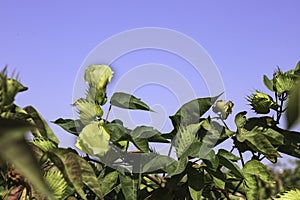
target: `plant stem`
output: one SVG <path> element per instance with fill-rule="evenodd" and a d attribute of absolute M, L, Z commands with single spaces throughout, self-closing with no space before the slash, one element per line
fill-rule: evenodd
<path fill-rule="evenodd" d="M 161 186 L 161 182 L 159 180 L 148 174 L 146 174 L 145 177 L 149 179 L 155 183 L 156 184 L 160 186 Z"/>
<path fill-rule="evenodd" d="M 101 165 L 102 166 L 104 166 L 103 163 L 100 162 L 100 161 L 90 158 L 88 154 L 85 154 L 87 155 L 83 158 L 87 161 L 89 161 L 94 162 Z"/>
<path fill-rule="evenodd" d="M 110 105 L 105 119 L 105 123 L 109 122 L 108 121 L 109 114 L 111 110 L 111 107 L 113 106 Z"/>
<path fill-rule="evenodd" d="M 261 161 L 266 157 L 264 156 L 260 158 L 259 161 Z"/>
<path fill-rule="evenodd" d="M 230 151 L 231 154 L 235 148 L 235 145 L 233 145 L 231 150 Z"/>
<path fill-rule="evenodd" d="M 171 152 L 172 148 L 172 143 L 171 141 L 170 146 L 168 153 L 168 157 L 170 157 Z M 163 174 L 163 177 L 165 177 L 165 171 Z"/>
<path fill-rule="evenodd" d="M 284 112 L 285 109 L 283 109 L 284 103 L 284 102 L 287 98 L 287 96 L 285 92 L 278 97 L 278 98 L 280 102 L 280 106 L 278 111 L 277 112 L 277 116 L 276 123 L 278 124 L 283 112 Z"/>
<path fill-rule="evenodd" d="M 241 184 L 242 184 L 243 180 L 241 180 L 236 187 L 232 193 L 234 195 L 237 191 Z"/>
<path fill-rule="evenodd" d="M 223 119 L 221 118 L 220 118 L 224 126 L 228 129 L 229 129 L 227 125 Z"/>
<path fill-rule="evenodd" d="M 241 160 L 243 168 L 245 164 L 244 161 L 241 151 L 238 149 L 238 150 Z"/>

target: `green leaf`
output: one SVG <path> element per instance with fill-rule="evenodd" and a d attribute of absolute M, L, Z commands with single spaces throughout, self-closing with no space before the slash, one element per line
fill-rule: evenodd
<path fill-rule="evenodd" d="M 245 179 L 244 186 L 244 188 L 246 192 L 247 199 L 251 200 L 255 200 L 258 199 L 258 178 L 261 180 L 266 183 L 270 183 L 270 185 L 273 181 L 272 177 L 271 176 L 267 167 L 260 162 L 256 160 L 249 160 L 245 165 L 242 171 Z"/>
<path fill-rule="evenodd" d="M 235 123 L 238 129 L 238 130 L 243 127 L 244 127 L 247 121 L 246 117 L 244 116 L 248 113 L 245 111 L 238 113 L 235 117 Z"/>
<path fill-rule="evenodd" d="M 191 124 L 198 123 L 200 119 L 201 116 L 206 113 L 215 102 L 222 94 L 213 97 L 199 98 L 191 101 L 183 105 L 175 114 L 176 115 L 170 116 L 170 118 L 175 128 L 177 128 L 180 126 L 185 126 Z"/>
<path fill-rule="evenodd" d="M 222 156 L 222 157 L 227 159 L 231 161 L 236 161 L 240 160 L 240 157 L 237 156 L 232 153 L 227 151 L 228 150 L 223 149 L 219 149 L 217 154 L 218 156 Z"/>
<path fill-rule="evenodd" d="M 300 80 L 298 80 L 298 82 L 294 87 L 289 97 L 289 99 L 287 109 L 287 120 L 288 128 L 289 128 L 294 124 L 297 122 L 299 122 L 300 116 Z"/>
<path fill-rule="evenodd" d="M 135 146 L 140 150 L 145 153 L 148 153 L 149 151 L 149 147 L 148 140 L 144 138 L 138 138 L 132 137 L 132 141 Z"/>
<path fill-rule="evenodd" d="M 235 176 L 239 178 L 243 178 L 243 176 L 241 171 L 237 164 L 235 163 L 230 159 L 228 159 L 236 156 L 232 155 L 234 154 L 230 155 L 231 153 L 228 152 L 224 150 L 220 152 L 219 154 L 220 150 L 217 155 L 219 160 L 219 164 L 223 166 L 232 171 L 232 172 Z"/>
<path fill-rule="evenodd" d="M 219 160 L 215 153 L 213 149 L 212 149 L 207 152 L 206 153 L 204 157 L 202 157 L 203 162 L 207 165 L 206 166 L 210 168 L 215 171 L 215 169 L 216 171 L 219 165 Z"/>
<path fill-rule="evenodd" d="M 114 106 L 127 109 L 140 110 L 153 111 L 151 108 L 139 99 L 132 95 L 126 93 L 120 92 L 115 92 L 111 98 L 110 100 L 110 104 Z"/>
<path fill-rule="evenodd" d="M 152 127 L 144 126 L 139 126 L 137 127 L 129 133 L 131 137 L 131 140 L 137 148 L 146 153 L 149 152 L 149 142 L 159 142 L 168 143 L 169 141 L 163 137 L 162 138 L 162 134 L 157 130 Z"/>
<path fill-rule="evenodd" d="M 107 132 L 110 136 L 110 142 L 111 140 L 114 144 L 120 141 L 129 141 L 131 140 L 130 133 L 133 130 L 127 129 L 129 128 L 124 127 L 122 122 L 117 120 L 115 120 L 109 123 L 104 124 L 103 127 Z"/>
<path fill-rule="evenodd" d="M 177 161 L 172 158 L 168 156 L 156 154 L 153 154 L 152 157 L 154 158 L 145 159 L 146 163 L 142 166 L 142 173 L 146 172 L 149 173 L 157 170 L 158 169 L 165 169 L 172 165 L 176 164 L 176 168 L 177 166 Z M 145 157 L 147 158 L 146 154 Z"/>
<path fill-rule="evenodd" d="M 48 139 L 35 137 L 31 142 L 45 152 L 47 152 L 55 148 L 57 148 L 57 145 L 51 140 Z"/>
<path fill-rule="evenodd" d="M 103 196 L 105 196 L 111 192 L 113 190 L 117 183 L 119 174 L 118 171 L 113 171 L 109 173 L 101 180 L 101 189 L 103 193 Z"/>
<path fill-rule="evenodd" d="M 251 148 L 253 151 L 261 153 L 266 156 L 266 158 L 270 160 L 272 162 L 276 162 L 277 158 L 277 157 L 281 157 L 277 150 L 276 149 L 273 145 L 268 139 L 268 138 L 272 138 L 271 141 L 275 143 L 279 143 L 282 142 L 282 137 L 281 137 L 274 131 L 264 127 L 269 127 L 270 119 L 268 118 L 250 118 L 248 121 L 245 116 L 246 112 L 242 112 L 238 114 L 237 113 L 235 120 L 238 129 L 237 140 L 242 143 L 245 142 L 247 146 Z M 270 133 L 270 135 L 266 136 L 265 135 L 265 134 Z"/>
<path fill-rule="evenodd" d="M 205 183 L 204 180 L 204 174 L 203 170 L 196 169 L 192 167 L 189 167 L 187 171 L 188 185 L 189 191 L 191 196 L 193 200 L 200 200 L 202 196 L 202 192 L 204 188 Z"/>
<path fill-rule="evenodd" d="M 272 144 L 273 145 L 283 145 L 284 143 L 284 136 L 282 134 L 271 128 L 266 128 L 268 129 L 263 130 L 263 132 L 262 132 L 266 137 Z"/>
<path fill-rule="evenodd" d="M 186 157 L 184 157 L 177 162 L 173 162 L 164 169 L 168 174 L 167 177 L 172 177 L 176 175 L 180 174 L 184 172 L 189 161 L 190 160 Z"/>
<path fill-rule="evenodd" d="M 290 190 L 289 190 L 277 195 L 279 197 L 276 197 L 276 199 L 281 200 L 298 200 L 300 195 L 300 190 L 295 188 Z"/>
<path fill-rule="evenodd" d="M 242 132 L 238 134 L 237 135 L 237 139 L 241 142 L 246 141 L 246 142 L 251 148 L 253 150 L 257 152 L 261 153 L 266 156 L 266 158 L 270 160 L 272 162 L 276 162 L 276 157 L 281 157 L 277 150 L 275 148 L 271 143 L 262 133 L 260 129 L 257 127 L 250 131 L 245 130 L 247 129 L 242 129 Z"/>
<path fill-rule="evenodd" d="M 156 129 L 152 128 L 154 127 L 144 126 L 137 126 L 130 134 L 131 136 L 137 138 L 144 138 L 148 139 L 149 142 L 161 142 L 168 143 L 169 141 L 163 137 L 161 133 Z"/>
<path fill-rule="evenodd" d="M 214 121 L 213 121 L 208 118 L 200 122 L 201 124 L 201 128 L 197 133 L 197 137 L 203 144 L 206 148 L 212 148 L 223 142 L 227 139 L 235 134 L 235 133 L 231 131 L 223 126 L 221 126 L 218 122 Z"/>
<path fill-rule="evenodd" d="M 102 156 L 110 149 L 109 144 L 110 136 L 103 127 L 104 126 L 99 126 L 99 122 L 94 122 L 84 127 L 77 139 L 76 147 L 77 147 L 86 153 L 91 155 L 98 156 Z"/>
<path fill-rule="evenodd" d="M 53 132 L 47 123 L 38 112 L 36 109 L 31 106 L 28 106 L 23 109 L 31 116 L 31 117 L 33 121 L 37 128 L 37 130 L 33 131 L 33 135 L 35 131 L 36 132 L 36 136 L 40 136 L 44 138 L 52 140 L 52 141 L 58 145 L 59 144 L 59 140 L 58 139 Z"/>
<path fill-rule="evenodd" d="M 60 118 L 54 121 L 51 122 L 59 126 L 65 130 L 66 131 L 77 136 L 78 136 L 82 129 L 83 129 L 83 125 L 80 120 L 77 120 L 67 119 Z"/>
<path fill-rule="evenodd" d="M 300 158 L 300 133 L 298 132 L 285 130 L 278 128 L 276 130 L 281 133 L 284 137 L 284 145 L 279 146 L 278 150 L 281 152 L 297 158 Z"/>
<path fill-rule="evenodd" d="M 45 182 L 49 184 L 49 188 L 53 193 L 54 197 L 57 199 L 61 199 L 65 192 L 68 186 L 68 185 L 64 178 L 62 173 L 58 170 L 49 170 L 51 171 L 47 171 L 45 175 L 44 174 Z"/>
<path fill-rule="evenodd" d="M 274 87 L 273 89 L 274 85 L 273 87 L 273 81 L 269 79 L 268 78 L 265 74 L 263 77 L 264 86 L 265 85 L 270 91 L 274 92 Z"/>
<path fill-rule="evenodd" d="M 122 192 L 126 200 L 136 200 L 137 198 L 138 181 L 137 177 L 133 177 L 133 175 L 127 175 L 120 173 L 119 172 L 119 176 L 121 187 Z"/>
<path fill-rule="evenodd" d="M 207 167 L 205 167 L 205 169 L 212 177 L 214 184 L 218 187 L 222 189 L 225 189 L 226 179 L 226 177 L 224 173 L 218 169 L 217 170 L 213 170 Z"/>
<path fill-rule="evenodd" d="M 86 82 L 90 85 L 94 86 L 98 89 L 102 89 L 107 87 L 106 86 L 111 80 L 113 76 L 113 72 L 109 66 L 107 65 L 91 65 L 86 68 L 84 78 Z"/>
<path fill-rule="evenodd" d="M 296 72 L 300 71 L 300 61 L 298 61 L 294 70 Z"/>
<path fill-rule="evenodd" d="M 73 105 L 74 106 L 76 106 L 79 114 L 80 120 L 84 125 L 86 125 L 96 120 L 96 117 L 101 118 L 103 114 L 103 110 L 102 109 L 99 105 L 95 104 L 95 102 L 86 100 L 81 98 L 82 99 L 78 99 Z"/>
<path fill-rule="evenodd" d="M 278 131 L 276 126 L 275 125 L 276 123 L 274 119 L 270 117 L 258 117 L 260 118 L 253 117 L 255 118 L 251 118 L 247 119 L 247 123 L 244 127 L 248 130 L 256 129 L 262 133 L 272 144 L 273 145 L 282 145 L 284 142 L 284 135 L 279 132 Z"/>
<path fill-rule="evenodd" d="M 99 181 L 96 176 L 94 171 L 90 164 L 83 158 L 82 157 L 77 155 L 77 159 L 81 168 L 82 181 L 90 190 L 94 192 L 99 199 L 103 199 L 103 195 L 101 189 L 101 185 Z"/>
<path fill-rule="evenodd" d="M 81 167 L 77 157 L 78 155 L 67 149 L 57 148 L 47 153 L 49 156 L 52 162 L 63 172 L 64 176 L 69 183 L 72 184 L 76 191 L 80 196 L 82 199 L 87 200 L 85 193 L 83 190 L 83 181 Z"/>
<path fill-rule="evenodd" d="M 186 127 L 179 127 L 178 133 L 177 134 L 173 142 L 173 144 L 176 150 L 177 157 L 180 158 L 184 153 L 190 146 L 195 140 L 196 134 L 199 129 L 200 129 L 201 125 L 201 123 L 197 123 L 199 124 L 191 124 Z"/>
<path fill-rule="evenodd" d="M 52 194 L 48 187 L 42 178 L 42 173 L 32 150 L 31 150 L 24 137 L 26 132 L 33 127 L 26 122 L 18 120 L 6 119 L 0 119 L 0 144 L 1 148 L 0 155 L 1 159 L 11 162 L 15 166 L 17 170 L 25 176 L 33 185 L 37 189 L 42 193 L 46 195 L 50 198 L 54 198 Z"/>

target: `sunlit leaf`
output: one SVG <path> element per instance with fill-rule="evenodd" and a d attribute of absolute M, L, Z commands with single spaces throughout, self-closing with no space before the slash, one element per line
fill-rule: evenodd
<path fill-rule="evenodd" d="M 140 110 L 153 111 L 150 107 L 139 99 L 132 95 L 126 93 L 120 92 L 115 92 L 111 98 L 110 100 L 110 104 L 114 106 L 127 109 Z"/>
<path fill-rule="evenodd" d="M 111 192 L 114 188 L 114 187 L 117 183 L 119 174 L 118 171 L 113 171 L 109 173 L 101 180 L 101 189 L 103 193 L 103 196 L 105 196 Z"/>
<path fill-rule="evenodd" d="M 62 174 L 59 170 L 50 170 L 49 172 L 48 170 L 44 176 L 46 183 L 48 183 L 49 187 L 49 188 L 53 193 L 56 199 L 61 199 L 61 198 L 63 195 L 68 186 L 66 181 L 65 180 Z"/>
<path fill-rule="evenodd" d="M 199 121 L 201 116 L 206 113 L 219 97 L 221 94 L 220 95 L 213 97 L 199 98 L 191 101 L 183 105 L 175 114 L 176 115 L 170 116 L 170 117 L 175 128 L 180 126 L 185 126 L 191 124 L 200 122 Z"/>
<path fill-rule="evenodd" d="M 35 137 L 31 142 L 45 152 L 49 151 L 55 148 L 57 148 L 57 145 L 55 143 L 48 139 Z"/>
<path fill-rule="evenodd" d="M 273 180 L 271 176 L 267 167 L 260 162 L 256 160 L 249 160 L 242 169 L 245 180 L 244 184 L 244 188 L 246 192 L 247 199 L 251 200 L 255 200 L 258 199 L 258 178 L 266 183 L 272 183 Z"/>
<path fill-rule="evenodd" d="M 247 144 L 255 151 L 261 153 L 267 157 L 271 162 L 276 162 L 276 157 L 281 157 L 277 150 L 275 148 L 262 132 L 257 128 L 252 129 L 254 130 L 248 131 L 246 129 L 242 129 L 242 132 L 237 135 L 237 139 L 241 142 L 242 142 L 246 141 L 246 145 Z"/>
<path fill-rule="evenodd" d="M 196 124 L 191 124 L 186 127 L 179 127 L 179 129 L 175 139 L 174 138 L 173 144 L 176 150 L 177 157 L 180 158 L 183 154 L 195 140 L 196 134 L 199 129 L 200 129 L 201 125 L 200 123 Z"/>
<path fill-rule="evenodd" d="M 295 188 L 292 189 L 287 191 L 286 191 L 280 194 L 279 193 L 277 198 L 274 199 L 281 200 L 298 200 L 300 195 L 300 190 Z"/>
<path fill-rule="evenodd" d="M 248 112 L 244 111 L 239 113 L 235 116 L 235 120 L 234 120 L 237 127 L 239 129 L 243 127 L 244 127 L 245 123 L 246 125 L 247 120 L 245 116 L 247 113 Z"/>
<path fill-rule="evenodd" d="M 73 106 L 76 106 L 78 114 L 79 112 L 80 121 L 85 125 L 86 125 L 96 120 L 96 117 L 102 117 L 103 113 L 103 111 L 101 107 L 93 102 L 94 101 L 90 101 L 80 98 L 82 99 L 78 99 L 73 105 Z"/>

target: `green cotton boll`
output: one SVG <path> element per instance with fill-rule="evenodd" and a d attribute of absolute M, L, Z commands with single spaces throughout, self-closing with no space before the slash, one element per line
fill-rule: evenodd
<path fill-rule="evenodd" d="M 212 112 L 218 113 L 223 111 L 224 109 L 225 103 L 226 102 L 222 100 L 218 100 L 215 105 L 214 105 L 212 109 L 214 111 Z"/>
<path fill-rule="evenodd" d="M 97 122 L 94 122 L 84 127 L 77 139 L 77 143 L 74 145 L 77 147 L 87 154 L 95 156 L 102 156 L 110 149 L 109 145 L 110 137 L 109 133 Z"/>
<path fill-rule="evenodd" d="M 96 114 L 98 118 L 101 118 L 103 115 L 103 111 L 101 107 L 97 105 L 95 105 Z"/>
<path fill-rule="evenodd" d="M 4 105 L 10 105 L 12 104 L 17 93 L 22 92 L 27 90 L 28 88 L 24 86 L 18 81 L 14 79 L 10 78 L 6 80 L 6 89 Z"/>
<path fill-rule="evenodd" d="M 250 96 L 249 95 L 247 99 L 252 107 L 252 108 L 256 113 L 261 114 L 266 114 L 270 112 L 270 108 L 274 106 L 272 105 L 275 105 L 275 103 L 272 98 L 272 97 L 262 92 L 257 91 L 254 93 Z"/>
<path fill-rule="evenodd" d="M 234 105 L 232 102 L 233 101 L 228 101 L 226 104 L 225 101 L 221 100 L 218 100 L 215 105 L 214 105 L 212 109 L 214 110 L 212 111 L 216 113 L 216 114 L 220 113 L 223 120 L 227 119 L 229 115 L 230 114 L 232 113 L 232 109 Z"/>
<path fill-rule="evenodd" d="M 275 90 L 276 92 L 277 90 L 278 95 L 280 95 L 285 92 L 290 92 L 295 84 L 295 79 L 294 70 L 291 70 L 284 73 L 283 74 L 279 68 L 278 69 L 273 75 L 273 83 Z"/>
<path fill-rule="evenodd" d="M 104 105 L 107 101 L 106 88 L 100 89 L 98 89 L 94 86 L 90 85 L 88 89 L 86 94 L 86 98 L 88 101 L 92 101 L 99 105 Z"/>
<path fill-rule="evenodd" d="M 95 95 L 95 102 L 100 105 L 103 105 L 107 102 L 106 89 L 97 89 Z"/>
<path fill-rule="evenodd" d="M 85 72 L 84 78 L 86 82 L 90 85 L 95 86 L 97 90 L 103 89 L 107 87 L 106 86 L 111 80 L 113 76 L 113 72 L 109 66 L 107 65 L 92 65 L 88 66 Z"/>

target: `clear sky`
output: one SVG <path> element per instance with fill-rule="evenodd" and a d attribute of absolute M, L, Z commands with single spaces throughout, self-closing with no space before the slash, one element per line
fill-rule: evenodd
<path fill-rule="evenodd" d="M 126 1 L 56 1 L 8 1 L 0 0 L 0 67 L 8 65 L 10 70 L 16 69 L 20 74 L 22 83 L 29 87 L 28 91 L 17 96 L 17 103 L 23 106 L 30 104 L 37 108 L 47 120 L 54 120 L 60 117 L 67 118 L 73 118 L 73 112 L 71 107 L 73 88 L 77 73 L 85 59 L 96 46 L 111 36 L 130 29 L 148 27 L 158 27 L 171 29 L 182 33 L 190 37 L 200 44 L 211 57 L 221 74 L 223 80 L 227 98 L 235 102 L 234 113 L 248 108 L 244 97 L 256 88 L 266 92 L 262 82 L 263 73 L 271 76 L 276 66 L 280 66 L 283 70 L 293 68 L 300 59 L 300 11 L 300 1 L 295 0 L 283 1 L 269 0 L 235 1 L 231 0 L 223 1 L 199 1 L 195 0 L 187 1 L 163 0 L 142 1 L 138 0 Z M 188 63 L 175 56 L 159 51 L 144 50 L 139 52 L 133 52 L 118 59 L 113 65 L 114 70 L 117 78 L 138 65 L 150 63 L 158 63 L 176 68 L 180 72 L 180 65 L 186 72 L 186 76 L 193 77 L 193 71 Z M 174 114 L 178 107 L 178 103 L 171 104 L 167 97 L 173 97 L 166 89 L 153 85 L 138 89 L 136 94 L 151 105 L 155 106 L 159 110 L 164 110 L 157 105 L 171 107 L 165 111 L 166 116 Z M 54 130 L 62 140 L 62 145 L 66 145 L 72 142 L 60 128 L 52 126 Z M 203 95 L 201 90 L 197 90 L 197 96 L 206 96 L 207 92 L 203 88 Z M 199 86 L 191 77 L 191 84 L 195 89 Z M 118 66 L 124 66 L 126 70 L 121 70 Z M 171 75 L 165 79 L 172 79 Z"/>

